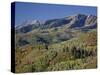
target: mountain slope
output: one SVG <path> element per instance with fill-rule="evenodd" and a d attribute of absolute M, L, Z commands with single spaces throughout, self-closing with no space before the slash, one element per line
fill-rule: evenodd
<path fill-rule="evenodd" d="M 79 69 L 84 69 L 97 68 L 97 17 L 92 15 L 76 14 L 75 15 L 71 15 L 67 17 L 56 19 L 54 19 L 48 20 L 43 23 L 37 20 L 27 21 L 16 27 L 15 40 L 15 71 L 18 73 L 28 72 L 32 72 L 51 71 L 55 71 Z"/>
<path fill-rule="evenodd" d="M 40 28 L 41 29 L 45 29 L 49 28 L 47 29 L 59 27 L 66 26 L 69 28 L 82 28 L 86 29 L 84 28 L 89 29 L 93 29 L 97 27 L 97 17 L 92 15 L 77 14 L 74 15 L 72 15 L 64 18 L 54 19 L 48 20 L 43 23 L 42 23 L 39 21 L 38 20 L 26 21 L 21 25 L 16 27 L 15 30 L 16 28 L 16 32 L 20 32 L 25 33 L 32 31 L 32 30 Z"/>

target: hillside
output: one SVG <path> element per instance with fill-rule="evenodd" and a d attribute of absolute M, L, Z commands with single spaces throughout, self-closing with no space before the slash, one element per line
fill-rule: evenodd
<path fill-rule="evenodd" d="M 16 72 L 31 72 L 50 71 L 59 71 L 63 70 L 80 69 L 85 69 L 96 68 L 97 66 L 97 17 L 92 15 L 76 14 L 62 18 L 54 19 L 53 19 L 42 22 L 38 20 L 26 21 L 24 22 L 20 25 L 15 27 L 15 36 L 16 52 L 15 50 L 16 56 Z"/>

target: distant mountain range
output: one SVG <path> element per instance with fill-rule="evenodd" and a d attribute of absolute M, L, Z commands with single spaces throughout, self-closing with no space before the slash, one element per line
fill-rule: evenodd
<path fill-rule="evenodd" d="M 15 27 L 17 33 L 21 32 L 22 33 L 26 33 L 31 31 L 35 29 L 46 29 L 55 28 L 64 27 L 64 26 L 68 29 L 92 29 L 97 28 L 97 17 L 92 15 L 77 14 L 73 14 L 75 15 L 71 15 L 63 18 L 53 19 L 48 20 L 44 22 L 44 23 L 37 20 L 26 21 L 24 22 L 20 25 Z"/>

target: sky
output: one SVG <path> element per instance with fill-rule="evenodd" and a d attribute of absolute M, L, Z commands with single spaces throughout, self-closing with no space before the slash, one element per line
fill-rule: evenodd
<path fill-rule="evenodd" d="M 77 13 L 82 14 L 91 15 L 89 14 L 97 16 L 97 7 L 89 6 L 83 6 L 69 5 L 65 5 L 51 4 L 34 3 L 20 2 L 16 2 L 15 7 L 15 25 L 19 25 L 23 23 L 24 21 L 31 20 L 37 20 L 44 21 L 49 19 L 53 19 L 66 17 L 70 15 L 79 14 Z"/>

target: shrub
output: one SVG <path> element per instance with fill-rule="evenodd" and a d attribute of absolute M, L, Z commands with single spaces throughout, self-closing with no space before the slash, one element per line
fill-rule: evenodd
<path fill-rule="evenodd" d="M 50 70 L 55 71 L 68 70 L 75 69 L 82 69 L 83 68 L 82 64 L 83 66 L 82 60 L 80 59 L 76 60 L 71 60 L 63 62 L 56 63 L 56 64 L 48 67 L 48 70 L 52 71 Z"/>

